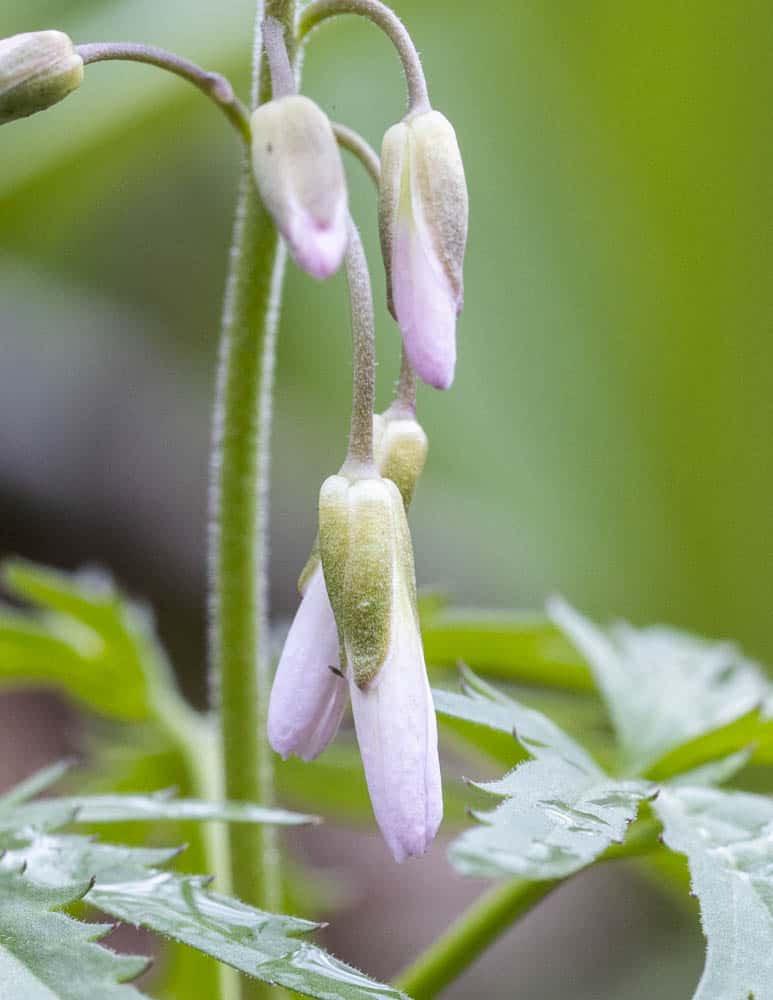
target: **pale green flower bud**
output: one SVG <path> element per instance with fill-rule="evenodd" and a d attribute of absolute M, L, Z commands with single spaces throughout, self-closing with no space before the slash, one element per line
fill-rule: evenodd
<path fill-rule="evenodd" d="M 382 144 L 379 219 L 382 251 L 386 270 L 389 307 L 401 330 L 407 354 L 417 374 L 427 383 L 443 390 L 453 382 L 456 358 L 455 327 L 463 301 L 463 265 L 468 223 L 468 195 L 461 156 L 453 126 L 440 112 L 432 110 L 412 116 L 388 129 Z"/>
<path fill-rule="evenodd" d="M 0 125 L 50 108 L 80 86 L 83 78 L 83 61 L 68 36 L 58 31 L 51 30 L 17 35 L 0 40 Z"/>
<path fill-rule="evenodd" d="M 325 480 L 320 493 L 319 518 L 320 552 L 327 590 L 339 630 L 340 644 L 357 686 L 363 689 L 376 677 L 388 654 L 393 622 L 393 601 L 397 575 L 401 578 L 412 595 L 415 587 L 411 546 L 402 498 L 395 484 L 389 480 L 375 477 L 351 481 L 342 474 Z"/>
<path fill-rule="evenodd" d="M 383 430 L 376 447 L 376 460 L 381 475 L 393 481 L 400 491 L 406 511 L 410 505 L 416 485 L 425 465 L 428 451 L 428 441 L 427 436 L 420 424 L 413 418 L 391 416 L 388 411 L 383 419 Z"/>
<path fill-rule="evenodd" d="M 335 136 L 327 116 L 313 101 L 302 95 L 289 95 L 262 104 L 252 115 L 252 161 L 254 174 L 263 201 L 285 239 L 294 258 L 303 269 L 317 278 L 327 278 L 340 267 L 347 245 L 348 199 L 343 165 Z"/>

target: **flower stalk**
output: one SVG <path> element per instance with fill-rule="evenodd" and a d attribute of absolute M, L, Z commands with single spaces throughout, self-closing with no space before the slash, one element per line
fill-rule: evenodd
<path fill-rule="evenodd" d="M 213 697 L 218 707 L 219 745 L 223 771 L 223 792 L 228 798 L 270 805 L 274 799 L 272 752 L 266 738 L 266 716 L 271 682 L 267 604 L 269 440 L 279 302 L 286 256 L 275 227 L 258 194 L 249 157 L 244 157 L 224 309 L 216 395 L 211 469 L 209 574 L 211 599 L 210 654 Z M 235 823 L 228 831 L 227 879 L 237 897 L 260 908 L 277 911 L 281 903 L 280 859 L 275 828 L 267 824 L 253 830 Z M 270 0 L 259 8 L 254 47 L 253 106 L 271 98 L 271 82 L 266 60 L 262 58 L 261 17 L 274 16 L 291 38 L 295 14 L 293 0 Z M 271 989 L 258 982 L 242 980 L 242 1000 L 267 996 Z"/>
<path fill-rule="evenodd" d="M 400 19 L 393 11 L 379 0 L 313 0 L 303 11 L 298 24 L 298 40 L 301 44 L 311 31 L 327 20 L 342 14 L 353 14 L 367 18 L 375 24 L 390 38 L 401 60 L 408 90 L 409 115 L 429 109 L 430 105 L 427 85 L 419 55 L 410 35 Z"/>
<path fill-rule="evenodd" d="M 245 142 L 249 143 L 250 136 L 249 117 L 247 110 L 235 94 L 232 85 L 223 75 L 205 70 L 194 63 L 164 49 L 155 46 L 135 43 L 99 43 L 79 44 L 76 49 L 85 65 L 105 61 L 128 61 L 149 64 L 172 73 L 193 84 L 221 109 Z"/>

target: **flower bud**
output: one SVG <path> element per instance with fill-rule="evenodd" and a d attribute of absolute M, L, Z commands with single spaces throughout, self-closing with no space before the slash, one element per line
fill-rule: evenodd
<path fill-rule="evenodd" d="M 335 475 L 324 482 L 320 494 L 319 517 L 320 554 L 328 593 L 338 627 L 341 647 L 347 667 L 351 667 L 356 685 L 363 687 L 375 677 L 386 658 L 391 622 L 393 579 L 397 564 L 400 533 L 395 519 L 397 508 L 404 519 L 402 500 L 396 486 L 388 480 L 375 477 L 351 481 L 345 475 Z"/>
<path fill-rule="evenodd" d="M 428 451 L 428 441 L 427 436 L 420 424 L 413 418 L 391 416 L 388 411 L 383 419 L 383 429 L 376 448 L 376 460 L 381 475 L 393 481 L 399 489 L 406 511 L 410 505 L 417 482 L 424 468 Z"/>
<path fill-rule="evenodd" d="M 426 383 L 445 390 L 453 381 L 456 358 L 455 326 L 463 301 L 463 261 L 467 234 L 468 200 L 464 171 L 454 129 L 441 112 L 429 111 L 415 115 L 387 130 L 382 146 L 379 217 L 382 252 L 386 271 L 389 308 L 402 331 L 406 352 L 416 372 Z"/>
<path fill-rule="evenodd" d="M 79 87 L 83 77 L 83 61 L 68 36 L 58 31 L 50 30 L 16 35 L 0 40 L 0 125 L 27 116 L 51 107 Z"/>
<path fill-rule="evenodd" d="M 263 201 L 285 239 L 294 258 L 300 266 L 314 277 L 327 278 L 340 267 L 347 245 L 348 200 L 342 161 L 334 133 L 327 117 L 313 101 L 301 95 L 290 95 L 267 102 L 259 107 L 252 116 L 252 162 L 255 178 Z"/>

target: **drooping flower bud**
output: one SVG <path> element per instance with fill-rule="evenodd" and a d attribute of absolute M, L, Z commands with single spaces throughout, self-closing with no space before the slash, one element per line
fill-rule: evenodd
<path fill-rule="evenodd" d="M 50 30 L 15 35 L 0 40 L 0 124 L 26 117 L 48 108 L 57 103 L 78 87 L 83 80 L 83 61 L 68 36 L 58 31 Z"/>
<path fill-rule="evenodd" d="M 426 433 L 415 418 L 404 416 L 392 416 L 388 410 L 382 418 L 383 422 L 383 431 L 376 446 L 376 460 L 381 475 L 393 481 L 399 489 L 406 511 L 410 505 L 417 482 L 424 468 L 428 451 L 428 441 Z"/>
<path fill-rule="evenodd" d="M 456 358 L 456 319 L 463 305 L 463 261 L 467 235 L 468 199 L 463 166 L 454 128 L 442 114 L 433 110 L 415 115 L 389 128 L 382 143 L 379 212 L 381 244 L 387 278 L 389 308 L 400 327 L 409 360 L 422 380 L 436 388 L 447 389 L 453 381 Z"/>
<path fill-rule="evenodd" d="M 392 481 L 375 477 L 352 482 L 342 475 L 328 478 L 320 493 L 320 550 L 327 584 L 344 651 L 356 729 L 374 813 L 383 835 L 396 860 L 423 853 L 434 837 L 443 814 L 435 713 L 427 677 L 417 616 L 413 555 L 402 495 Z"/>
<path fill-rule="evenodd" d="M 294 753 L 306 760 L 317 757 L 335 736 L 348 700 L 348 687 L 343 677 L 337 628 L 323 580 L 318 537 L 299 579 L 299 588 L 302 598 L 284 645 L 272 688 L 268 718 L 268 736 L 272 747 L 285 758 Z M 425 461 L 427 446 L 426 435 L 414 419 L 393 416 L 388 410 L 385 415 L 374 415 L 374 446 L 376 463 L 382 475 L 396 483 L 407 507 Z"/>
<path fill-rule="evenodd" d="M 327 278 L 338 269 L 343 259 L 347 243 L 348 200 L 343 165 L 331 124 L 322 110 L 309 98 L 299 95 L 289 95 L 268 102 L 260 106 L 252 116 L 252 162 L 255 178 L 263 201 L 285 239 L 294 258 L 300 266 L 314 277 Z"/>

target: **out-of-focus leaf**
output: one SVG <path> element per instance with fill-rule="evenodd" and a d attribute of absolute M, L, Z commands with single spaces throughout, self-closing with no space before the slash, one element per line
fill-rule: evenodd
<path fill-rule="evenodd" d="M 647 770 L 662 777 L 664 770 L 657 763 L 670 752 L 682 753 L 682 745 L 694 740 L 693 756 L 682 763 L 674 759 L 667 773 L 694 766 L 715 756 L 720 756 L 745 747 L 754 741 L 753 731 L 741 721 L 739 731 L 734 731 L 730 742 L 716 738 L 715 733 L 755 712 L 768 696 L 771 688 L 758 666 L 742 656 L 736 646 L 727 642 L 710 642 L 676 630 L 658 626 L 638 630 L 622 623 L 603 630 L 590 622 L 564 602 L 556 599 L 549 605 L 552 618 L 587 659 L 608 706 L 625 759 L 626 768 L 637 773 Z M 701 747 L 697 740 L 706 734 L 707 743 Z"/>
<path fill-rule="evenodd" d="M 0 995 L 11 1000 L 79 1000 L 87 996 L 104 1000 L 138 1000 L 140 993 L 123 982 L 139 975 L 147 965 L 147 959 L 116 955 L 94 943 L 111 928 L 103 925 L 81 923 L 61 913 L 51 912 L 74 902 L 84 896 L 92 884 L 46 886 L 35 884 L 29 874 L 3 866 L 0 870 Z"/>
<path fill-rule="evenodd" d="M 0 796 L 0 812 L 24 803 L 45 791 L 65 776 L 74 763 L 68 760 L 63 760 L 38 770 Z"/>
<path fill-rule="evenodd" d="M 608 777 L 584 750 L 548 718 L 505 697 L 469 672 L 465 672 L 465 695 L 434 691 L 437 711 L 506 732 L 512 732 L 533 758 L 498 781 L 478 784 L 478 788 L 504 799 L 494 810 L 475 814 L 481 825 L 467 831 L 452 844 L 449 854 L 453 863 L 462 873 L 481 876 L 515 875 L 523 879 L 542 880 L 567 876 L 595 860 L 612 844 L 623 841 L 627 827 L 636 816 L 640 801 L 653 795 L 653 786 L 643 781 L 624 781 Z"/>
<path fill-rule="evenodd" d="M 69 575 L 19 562 L 5 564 L 3 580 L 12 593 L 35 604 L 41 612 L 35 617 L 7 611 L 0 614 L 0 684 L 27 684 L 37 681 L 60 688 L 102 715 L 121 720 L 143 720 L 151 716 L 151 689 L 173 685 L 171 670 L 154 636 L 149 614 L 121 597 L 107 576 L 92 572 Z"/>
<path fill-rule="evenodd" d="M 454 666 L 461 660 L 481 674 L 513 682 L 548 686 L 580 691 L 593 691 L 593 680 L 584 662 L 556 626 L 544 617 L 526 614 L 518 615 L 485 612 L 440 611 L 428 616 L 422 630 L 426 661 L 431 666 Z"/>
<path fill-rule="evenodd" d="M 693 890 L 700 901 L 703 930 L 707 940 L 706 964 L 693 1000 L 767 1000 L 773 995 L 773 803 L 770 799 L 744 793 L 693 787 L 664 788 L 654 806 L 663 824 L 665 843 L 673 850 L 686 855 L 689 864 Z"/>
<path fill-rule="evenodd" d="M 315 822 L 313 817 L 278 809 L 266 808 L 245 803 L 224 802 L 216 803 L 190 799 L 174 799 L 164 792 L 151 795 L 113 795 L 64 797 L 38 801 L 15 807 L 12 811 L 15 820 L 39 828 L 51 828 L 52 816 L 58 817 L 63 811 L 70 811 L 74 822 L 81 824 L 174 821 L 219 821 L 231 823 L 269 823 L 285 825 L 300 825 Z M 0 800 L 0 825 L 9 813 Z"/>
<path fill-rule="evenodd" d="M 711 786 L 720 785 L 730 780 L 747 765 L 751 758 L 752 754 L 751 750 L 742 750 L 717 760 L 713 760 L 694 769 L 677 775 L 669 782 L 669 786 Z"/>

